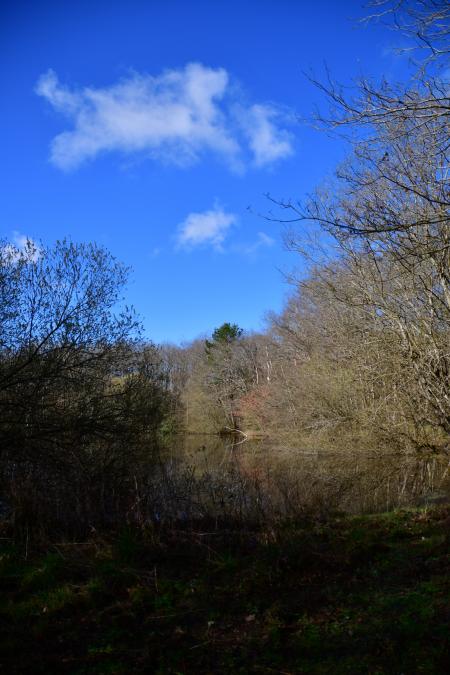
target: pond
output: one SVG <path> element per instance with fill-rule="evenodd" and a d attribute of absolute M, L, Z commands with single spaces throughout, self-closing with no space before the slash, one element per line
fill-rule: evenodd
<path fill-rule="evenodd" d="M 187 435 L 177 437 L 175 441 L 162 455 L 162 472 L 171 486 L 172 495 L 165 494 L 167 499 L 177 503 L 178 515 L 197 510 L 199 516 L 212 505 L 216 512 L 224 512 L 228 515 L 243 515 L 243 511 L 260 512 L 271 512 L 288 515 L 302 508 L 312 508 L 323 511 L 331 510 L 354 514 L 384 512 L 400 507 L 419 506 L 450 502 L 450 464 L 448 455 L 371 452 L 353 449 L 338 452 L 325 448 L 313 450 L 282 446 L 267 440 L 247 440 L 237 437 Z"/>

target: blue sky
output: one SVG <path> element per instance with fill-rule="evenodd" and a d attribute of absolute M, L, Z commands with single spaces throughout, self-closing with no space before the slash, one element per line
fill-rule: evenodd
<path fill-rule="evenodd" d="M 0 187 L 0 236 L 19 242 L 24 235 L 48 244 L 66 235 L 76 241 L 97 241 L 133 269 L 127 297 L 142 316 L 147 336 L 157 342 L 189 340 L 229 320 L 249 330 L 262 328 L 265 310 L 280 310 L 288 289 L 282 275 L 300 262 L 283 248 L 281 227 L 258 216 L 270 210 L 265 193 L 281 198 L 302 198 L 333 171 L 345 148 L 298 119 L 308 118 L 322 97 L 301 73 L 312 70 L 320 77 L 326 62 L 336 79 L 346 83 L 360 74 L 398 78 L 404 76 L 405 62 L 391 53 L 394 35 L 380 26 L 358 27 L 357 21 L 366 11 L 354 0 L 278 1 L 72 0 L 4 0 L 0 5 L 1 76 L 3 87 L 0 132 L 3 157 Z"/>

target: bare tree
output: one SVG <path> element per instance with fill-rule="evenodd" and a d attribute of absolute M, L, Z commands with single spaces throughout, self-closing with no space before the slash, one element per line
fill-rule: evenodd
<path fill-rule="evenodd" d="M 423 435 L 428 428 L 447 435 L 450 431 L 450 354 L 450 206 L 449 159 L 450 113 L 448 73 L 443 67 L 448 49 L 450 8 L 447 2 L 429 0 L 421 3 L 374 2 L 374 16 L 394 17 L 394 27 L 416 37 L 428 54 L 412 81 L 403 86 L 383 82 L 378 85 L 363 79 L 357 84 L 354 96 L 331 81 L 317 84 L 332 102 L 329 116 L 318 116 L 317 121 L 331 131 L 352 129 L 350 158 L 337 170 L 335 180 L 331 187 L 319 189 L 307 203 L 289 202 L 277 203 L 289 217 L 280 220 L 291 223 L 315 222 L 334 242 L 339 268 L 327 261 L 316 270 L 346 317 L 351 309 L 371 320 L 371 334 L 384 337 L 385 361 L 402 370 L 405 396 L 397 396 L 402 381 L 391 382 L 390 404 L 402 407 L 398 411 Z M 304 250 L 303 233 L 296 230 L 289 237 L 289 245 L 300 252 Z"/>

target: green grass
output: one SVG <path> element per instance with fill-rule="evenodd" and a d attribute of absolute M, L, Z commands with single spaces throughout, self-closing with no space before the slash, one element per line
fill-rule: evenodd
<path fill-rule="evenodd" d="M 424 511 L 402 511 L 377 516 L 343 517 L 324 523 L 286 523 L 270 532 L 207 531 L 209 535 L 184 532 L 160 534 L 158 538 L 131 531 L 120 532 L 113 541 L 83 546 L 60 546 L 25 560 L 18 550 L 4 545 L 0 558 L 0 673 L 132 673 L 181 674 L 232 673 L 405 674 L 449 672 L 450 626 L 450 509 L 438 507 Z"/>

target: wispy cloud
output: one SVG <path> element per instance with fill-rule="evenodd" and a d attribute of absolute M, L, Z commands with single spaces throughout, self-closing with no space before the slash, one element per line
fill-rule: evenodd
<path fill-rule="evenodd" d="M 247 244 L 239 244 L 234 247 L 237 252 L 248 256 L 252 256 L 256 254 L 261 248 L 267 248 L 272 246 L 275 244 L 275 240 L 264 232 L 260 231 L 257 235 L 257 239 L 253 243 Z"/>
<path fill-rule="evenodd" d="M 252 250 L 254 251 L 262 247 L 270 247 L 274 245 L 275 244 L 275 240 L 264 232 L 258 232 L 258 238 L 256 242 L 252 245 Z"/>
<path fill-rule="evenodd" d="M 54 137 L 51 146 L 51 161 L 58 167 L 65 170 L 75 169 L 85 161 L 105 152 L 117 152 L 129 155 L 143 153 L 162 161 L 185 165 L 199 160 L 204 153 L 212 152 L 221 157 L 233 169 L 241 169 L 250 165 L 262 167 L 293 153 L 291 138 L 287 131 L 278 126 L 280 118 L 275 107 L 261 104 L 245 105 L 239 101 L 239 88 L 230 86 L 230 76 L 224 68 L 211 68 L 198 63 L 191 63 L 178 70 L 168 70 L 157 76 L 135 73 L 108 87 L 70 88 L 60 83 L 54 71 L 50 70 L 40 77 L 35 92 L 46 99 L 54 109 L 68 118 L 73 127 Z"/>
<path fill-rule="evenodd" d="M 275 121 L 280 117 L 280 113 L 272 106 L 256 104 L 247 109 L 240 107 L 238 115 L 248 140 L 249 146 L 253 154 L 254 163 L 258 168 L 272 163 L 277 160 L 287 157 L 293 153 L 293 148 L 291 142 L 291 135 L 285 130 L 278 127 Z"/>
<path fill-rule="evenodd" d="M 225 212 L 225 211 L 217 207 L 212 210 L 199 213 L 190 213 L 184 221 L 179 225 L 177 239 L 177 248 L 191 249 L 200 246 L 209 245 L 221 252 L 223 243 L 231 226 L 237 222 L 237 218 L 235 214 Z"/>

